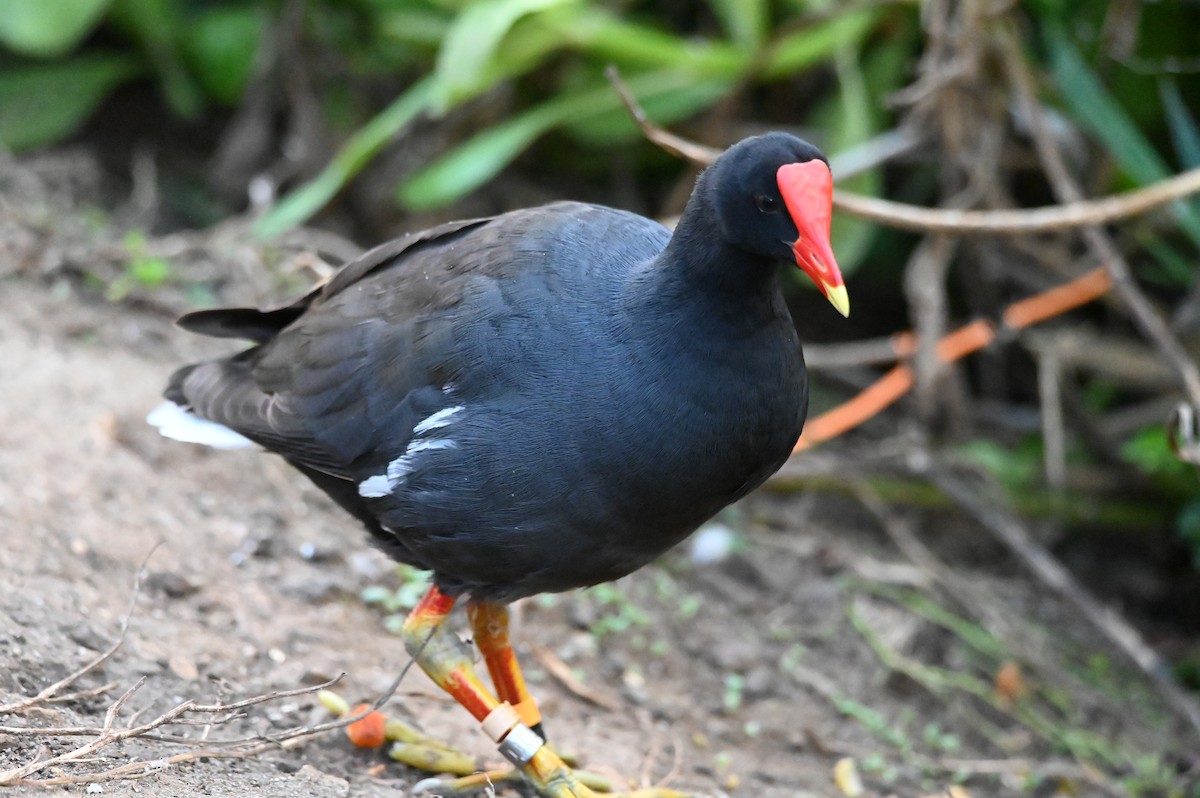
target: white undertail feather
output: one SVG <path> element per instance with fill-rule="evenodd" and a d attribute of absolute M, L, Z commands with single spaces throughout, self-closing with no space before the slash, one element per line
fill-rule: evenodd
<path fill-rule="evenodd" d="M 237 449 L 257 447 L 255 443 L 235 431 L 217 423 L 201 418 L 178 404 L 168 401 L 159 405 L 150 412 L 146 418 L 147 423 L 157 428 L 160 434 L 168 438 L 183 442 L 202 444 L 219 449 Z"/>

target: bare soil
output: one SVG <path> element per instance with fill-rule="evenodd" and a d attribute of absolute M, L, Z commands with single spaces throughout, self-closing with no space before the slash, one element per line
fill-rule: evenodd
<path fill-rule="evenodd" d="M 1190 758 L 1200 747 L 1141 678 L 1069 609 L 1033 581 L 966 518 L 952 513 L 909 515 L 955 576 L 990 607 L 989 618 L 974 617 L 896 549 L 874 519 L 850 499 L 759 493 L 721 518 L 740 533 L 737 551 L 713 564 L 697 564 L 686 547 L 615 586 L 519 604 L 515 638 L 554 744 L 625 786 L 661 785 L 708 795 L 782 797 L 843 794 L 833 777 L 837 760 L 854 760 L 870 795 L 936 795 L 958 781 L 977 795 L 1050 795 L 1065 784 L 1083 794 L 1157 794 L 1197 788 Z M 170 326 L 171 313 L 186 306 L 178 286 L 108 302 L 78 278 L 83 270 L 111 276 L 113 236 L 93 238 L 64 216 L 85 212 L 52 192 L 14 195 L 21 182 L 8 182 L 0 273 L 0 705 L 32 696 L 90 660 L 117 639 L 141 563 L 147 572 L 122 645 L 113 657 L 66 692 L 109 685 L 101 694 L 0 715 L 0 772 L 83 745 L 94 735 L 33 735 L 25 727 L 99 727 L 118 696 L 146 677 L 116 718 L 116 726 L 145 721 L 189 698 L 208 704 L 303 687 L 345 673 L 338 690 L 355 702 L 384 692 L 408 660 L 401 643 L 359 595 L 370 585 L 400 586 L 400 577 L 359 528 L 279 459 L 252 452 L 221 453 L 163 440 L 142 422 L 174 366 L 228 346 L 196 340 Z M 7 794 L 84 793 L 154 796 L 366 796 L 402 794 L 424 775 L 352 746 L 338 730 L 256 756 L 150 767 L 141 779 L 56 787 L 16 786 Z M 470 720 L 415 670 L 407 675 L 386 711 L 497 766 L 500 761 Z M 279 732 L 329 719 L 311 694 L 250 706 L 245 717 L 219 726 L 175 726 L 158 733 L 218 740 Z M 134 738 L 29 778 L 81 778 L 136 760 L 153 763 L 190 748 L 165 739 Z M 249 278 L 214 233 L 206 285 L 222 299 L 285 299 L 277 281 Z M 536 647 L 565 664 L 605 706 L 584 701 L 544 668 Z M 1006 660 L 1020 663 L 1024 676 L 1010 703 L 992 684 Z M 1012 633 L 996 640 L 998 618 Z"/>

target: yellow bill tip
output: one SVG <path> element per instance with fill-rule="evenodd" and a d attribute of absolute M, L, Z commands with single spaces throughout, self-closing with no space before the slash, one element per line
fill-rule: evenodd
<path fill-rule="evenodd" d="M 842 316 L 848 318 L 850 310 L 849 298 L 847 290 L 844 284 L 842 285 L 826 287 L 825 295 L 829 301 Z"/>

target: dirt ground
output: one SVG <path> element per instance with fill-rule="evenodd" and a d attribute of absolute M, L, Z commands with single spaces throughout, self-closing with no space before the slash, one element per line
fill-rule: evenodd
<path fill-rule="evenodd" d="M 1143 680 L 1070 609 L 1032 581 L 964 516 L 909 516 L 974 603 L 962 601 L 899 552 L 874 518 L 851 499 L 768 493 L 753 496 L 721 519 L 738 532 L 736 551 L 715 563 L 699 564 L 686 546 L 616 586 L 522 603 L 515 638 L 554 744 L 624 786 L 664 785 L 701 794 L 779 798 L 846 793 L 833 777 L 838 760 L 853 760 L 870 795 L 939 795 L 955 783 L 974 795 L 1196 795 L 1195 740 Z M 401 642 L 359 595 L 370 586 L 400 587 L 400 576 L 354 524 L 278 459 L 252 452 L 214 452 L 162 439 L 142 421 L 174 366 L 229 346 L 197 340 L 171 327 L 170 308 L 142 301 L 108 302 L 61 266 L 50 275 L 11 259 L 53 240 L 56 224 L 19 218 L 9 195 L 6 262 L 0 275 L 0 705 L 32 696 L 96 656 L 118 638 L 141 562 L 147 571 L 122 644 L 111 659 L 64 692 L 108 686 L 97 694 L 0 715 L 0 772 L 88 744 L 121 694 L 146 678 L 115 717 L 115 728 L 144 722 L 188 699 L 211 704 L 308 686 L 345 673 L 337 689 L 351 700 L 370 700 L 384 692 L 408 660 Z M 339 730 L 253 756 L 168 763 L 165 758 L 194 749 L 170 737 L 206 738 L 206 748 L 219 753 L 221 740 L 271 735 L 329 719 L 311 694 L 266 701 L 222 726 L 178 725 L 111 745 L 28 778 L 82 780 L 62 787 L 12 786 L 7 795 L 42 795 L 47 791 L 152 796 L 366 796 L 402 794 L 425 775 L 352 747 Z M 414 670 L 405 677 L 386 711 L 497 765 L 497 757 L 469 719 Z M 135 760 L 149 763 L 139 779 L 88 784 L 91 775 Z M 562 662 L 601 705 L 583 700 L 544 664 Z M 1024 677 L 993 687 L 1006 662 L 1019 663 Z M 230 270 L 216 292 L 240 285 L 243 272 Z M 81 733 L 33 734 L 26 729 L 80 727 Z"/>

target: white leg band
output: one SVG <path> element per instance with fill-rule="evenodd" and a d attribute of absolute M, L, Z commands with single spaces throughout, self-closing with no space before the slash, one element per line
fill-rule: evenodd
<path fill-rule="evenodd" d="M 515 725 L 500 743 L 498 747 L 499 752 L 511 763 L 517 767 L 527 764 L 544 744 L 543 739 L 534 731 L 522 723 Z"/>

